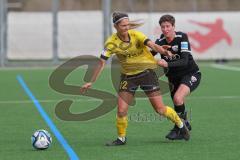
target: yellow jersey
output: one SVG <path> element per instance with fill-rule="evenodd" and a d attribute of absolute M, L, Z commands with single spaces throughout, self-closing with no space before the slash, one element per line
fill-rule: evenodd
<path fill-rule="evenodd" d="M 121 65 L 121 73 L 128 75 L 133 75 L 141 72 L 147 69 L 155 69 L 157 66 L 156 61 L 151 53 L 147 47 L 147 46 L 143 43 L 149 39 L 142 33 L 138 31 L 134 30 L 129 30 L 128 32 L 130 41 L 129 42 L 125 42 L 120 39 L 117 35 L 116 33 L 112 34 L 107 40 L 105 43 L 105 46 L 103 51 L 100 57 L 106 60 L 114 54 L 116 55 Z"/>

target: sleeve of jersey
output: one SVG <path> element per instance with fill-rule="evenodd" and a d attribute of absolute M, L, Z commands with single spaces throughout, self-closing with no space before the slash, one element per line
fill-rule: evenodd
<path fill-rule="evenodd" d="M 191 49 L 190 44 L 188 38 L 189 37 L 185 34 L 182 35 L 181 45 L 180 43 L 181 48 L 181 52 L 184 52 L 191 53 Z"/>
<path fill-rule="evenodd" d="M 146 45 L 147 43 L 150 39 L 148 39 L 148 37 L 142 33 L 138 31 L 135 32 L 135 33 L 138 39 L 140 40 L 141 44 L 142 44 Z"/>
<path fill-rule="evenodd" d="M 168 62 L 168 67 L 177 67 L 186 66 L 188 63 L 189 54 L 191 54 L 191 50 L 190 45 L 188 38 L 186 34 L 183 34 L 180 46 L 181 48 L 180 53 L 181 51 L 181 58 L 178 60 L 172 62 Z"/>
<path fill-rule="evenodd" d="M 108 60 L 108 59 L 111 55 L 111 52 L 106 49 L 104 49 L 101 54 L 100 57 L 101 59 Z"/>
<path fill-rule="evenodd" d="M 107 40 L 104 46 L 104 48 L 102 52 L 101 53 L 100 58 L 106 60 L 108 60 L 109 56 L 110 58 L 112 54 L 111 50 L 113 50 L 113 48 L 110 49 L 111 46 L 115 46 L 111 44 L 114 44 L 112 43 L 108 40 Z"/>

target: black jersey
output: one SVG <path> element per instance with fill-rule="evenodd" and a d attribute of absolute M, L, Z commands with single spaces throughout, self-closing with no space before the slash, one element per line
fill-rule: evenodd
<path fill-rule="evenodd" d="M 166 40 L 166 39 L 163 34 L 161 35 L 159 39 L 157 39 L 155 43 L 161 46 L 164 45 L 169 45 L 172 47 L 168 50 L 171 51 L 174 55 L 174 56 L 170 58 L 166 56 L 162 55 L 161 54 L 161 58 L 165 60 L 168 64 L 168 69 L 165 69 L 166 75 L 168 77 L 178 77 L 183 76 L 187 74 L 197 72 L 199 69 L 193 58 L 191 54 L 191 49 L 187 34 L 186 34 L 182 32 L 176 32 L 175 37 L 169 44 Z"/>

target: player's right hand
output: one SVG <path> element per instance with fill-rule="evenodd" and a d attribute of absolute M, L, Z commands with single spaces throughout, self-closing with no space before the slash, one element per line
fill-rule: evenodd
<path fill-rule="evenodd" d="M 85 83 L 80 89 L 80 92 L 83 93 L 85 93 L 87 89 L 89 89 L 92 85 L 92 83 L 91 82 L 87 82 L 89 83 Z"/>
<path fill-rule="evenodd" d="M 173 53 L 172 52 L 167 50 L 166 53 L 166 54 L 168 57 L 172 57 L 173 55 Z"/>

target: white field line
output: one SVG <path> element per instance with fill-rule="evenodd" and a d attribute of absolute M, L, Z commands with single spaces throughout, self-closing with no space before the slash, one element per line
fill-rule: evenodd
<path fill-rule="evenodd" d="M 236 71 L 240 71 L 240 67 L 229 66 L 218 64 L 212 64 L 211 67 L 214 68 L 224 70 Z"/>
<path fill-rule="evenodd" d="M 186 99 L 191 100 L 211 100 L 226 99 L 224 100 L 230 99 L 228 100 L 236 99 L 240 99 L 240 95 L 238 96 L 207 96 L 189 97 Z M 3 101 L 5 100 L 1 101 L 0 100 L 0 104 L 24 104 L 33 103 L 32 101 L 28 100 L 11 100 Z M 46 100 L 37 100 L 41 103 L 56 103 L 60 101 L 64 100 L 66 99 L 48 99 Z M 86 102 L 93 101 L 91 102 L 100 101 L 102 100 L 98 99 L 90 99 L 86 98 L 84 99 L 76 99 L 72 101 L 77 102 Z M 147 100 L 149 98 L 143 97 L 141 98 L 136 98 L 137 101 Z M 170 97 L 163 97 L 163 99 L 170 99 Z"/>
<path fill-rule="evenodd" d="M 26 71 L 33 70 L 53 70 L 57 68 L 59 66 L 33 66 L 29 68 L 30 67 L 24 67 L 20 66 L 22 67 L 0 67 L 0 71 L 11 71 L 26 70 Z M 216 63 L 201 64 L 200 62 L 199 65 L 201 67 L 210 67 Z M 106 67 L 108 68 L 112 65 L 108 65 Z M 83 65 L 82 67 L 84 68 Z"/>
<path fill-rule="evenodd" d="M 25 70 L 29 71 L 30 70 L 52 70 L 57 68 L 57 66 L 46 66 L 48 67 L 42 66 L 31 66 L 33 67 L 28 68 L 30 67 L 0 67 L 0 71 L 12 71 Z M 236 69 L 238 71 L 240 71 L 240 64 L 239 67 L 227 66 L 225 66 L 221 64 L 212 63 L 204 64 L 199 63 L 200 68 L 203 67 L 212 67 L 220 69 L 224 66 L 224 68 L 227 68 L 235 70 Z M 108 67 L 110 67 L 110 65 L 105 66 Z"/>

